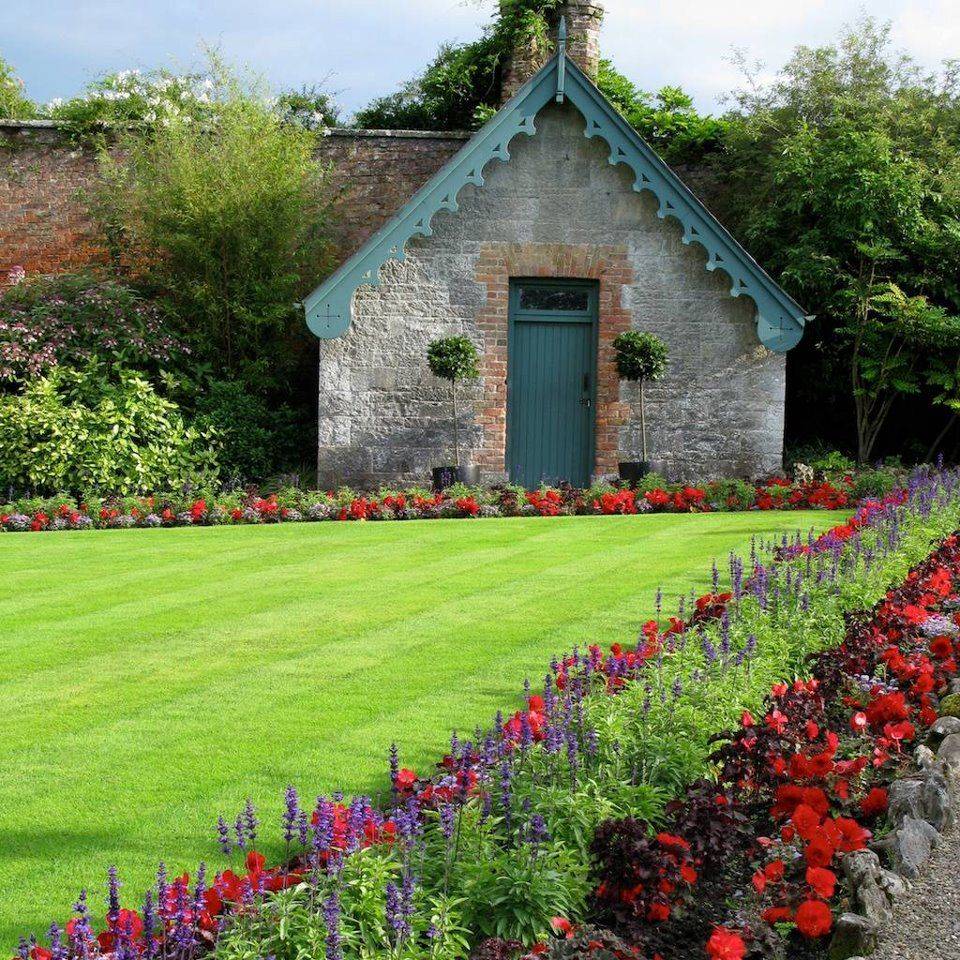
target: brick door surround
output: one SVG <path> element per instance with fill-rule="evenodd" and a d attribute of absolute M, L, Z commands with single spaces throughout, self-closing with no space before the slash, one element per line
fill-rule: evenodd
<path fill-rule="evenodd" d="M 474 459 L 486 477 L 503 477 L 506 471 L 507 381 L 510 282 L 512 278 L 595 280 L 599 282 L 595 475 L 617 473 L 619 427 L 626 422 L 629 406 L 620 401 L 620 383 L 614 366 L 612 341 L 618 334 L 631 328 L 631 314 L 624 306 L 624 287 L 633 284 L 633 271 L 626 246 L 616 246 L 489 242 L 482 244 L 476 266 L 475 280 L 486 288 L 486 302 L 476 318 L 483 340 L 480 366 L 483 396 L 479 419 L 482 430 L 482 446 Z"/>

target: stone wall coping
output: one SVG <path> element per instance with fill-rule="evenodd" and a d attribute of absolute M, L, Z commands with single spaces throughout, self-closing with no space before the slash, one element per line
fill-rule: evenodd
<path fill-rule="evenodd" d="M 385 130 L 342 127 L 335 127 L 327 129 L 326 136 L 351 139 L 387 138 L 394 139 L 455 140 L 469 141 L 473 133 L 467 131 L 429 131 L 407 130 Z M 0 129 L 13 131 L 24 130 L 61 130 L 61 126 L 57 121 L 48 119 L 0 119 Z"/>

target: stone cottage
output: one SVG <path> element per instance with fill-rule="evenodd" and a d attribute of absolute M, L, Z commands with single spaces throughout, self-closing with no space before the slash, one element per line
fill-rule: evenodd
<path fill-rule="evenodd" d="M 346 262 L 305 301 L 309 326 L 319 338 L 319 473 L 322 484 L 424 480 L 432 467 L 450 462 L 453 445 L 448 386 L 430 375 L 426 347 L 436 337 L 460 333 L 473 339 L 482 357 L 482 379 L 465 395 L 461 424 L 470 458 L 488 479 L 587 481 L 592 476 L 615 473 L 620 459 L 637 459 L 640 446 L 636 387 L 616 380 L 611 343 L 621 329 L 649 330 L 666 340 L 672 356 L 666 379 L 647 388 L 648 434 L 655 467 L 675 477 L 761 474 L 780 467 L 786 353 L 802 336 L 804 315 L 602 97 L 596 86 L 602 8 L 588 0 L 568 0 L 560 6 L 568 33 L 547 62 L 522 52 L 507 66 L 503 109 L 478 133 L 333 129 L 318 142 L 318 158 L 330 172 L 333 242 Z M 17 265 L 32 275 L 78 270 L 104 259 L 83 193 L 97 178 L 97 158 L 49 121 L 0 121 L 0 277 Z"/>
<path fill-rule="evenodd" d="M 426 364 L 427 344 L 437 337 L 461 333 L 475 342 L 481 357 L 481 374 L 462 413 L 461 434 L 484 478 L 534 485 L 542 480 L 587 484 L 592 477 L 616 473 L 619 460 L 639 459 L 638 388 L 617 380 L 611 341 L 626 329 L 649 331 L 667 341 L 671 359 L 666 378 L 647 388 L 647 421 L 654 467 L 676 478 L 764 474 L 782 466 L 785 354 L 802 337 L 805 315 L 621 117 L 596 87 L 602 9 L 595 3 L 571 0 L 561 7 L 555 52 L 543 66 L 515 56 L 505 83 L 508 101 L 395 215 L 305 301 L 308 326 L 320 339 L 318 462 L 321 482 L 422 479 L 430 467 L 450 462 L 452 431 L 448 385 L 433 378 Z"/>

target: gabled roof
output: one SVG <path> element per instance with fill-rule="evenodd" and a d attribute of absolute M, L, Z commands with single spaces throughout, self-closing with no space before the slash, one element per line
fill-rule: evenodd
<path fill-rule="evenodd" d="M 768 275 L 645 142 L 576 64 L 567 59 L 563 42 L 557 54 L 453 157 L 404 207 L 304 301 L 308 326 L 319 338 L 330 339 L 344 334 L 351 325 L 353 294 L 361 284 L 378 284 L 380 267 L 389 259 L 403 259 L 405 245 L 413 236 L 431 236 L 431 220 L 439 210 L 457 211 L 459 191 L 468 183 L 482 188 L 484 167 L 492 160 L 510 161 L 509 144 L 518 134 L 535 135 L 535 116 L 551 102 L 569 100 L 586 119 L 585 137 L 601 137 L 610 147 L 610 164 L 627 164 L 636 175 L 635 191 L 650 190 L 659 200 L 659 217 L 673 217 L 683 226 L 683 243 L 698 243 L 707 250 L 706 270 L 723 270 L 731 280 L 731 296 L 748 296 L 755 302 L 758 339 L 772 351 L 785 352 L 800 342 L 806 318 L 801 307 Z"/>

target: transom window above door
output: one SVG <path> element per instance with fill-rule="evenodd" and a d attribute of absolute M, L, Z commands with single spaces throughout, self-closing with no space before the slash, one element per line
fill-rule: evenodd
<path fill-rule="evenodd" d="M 529 282 L 517 284 L 518 290 L 517 306 L 520 311 L 575 313 L 586 314 L 591 312 L 591 288 L 583 285 Z"/>

